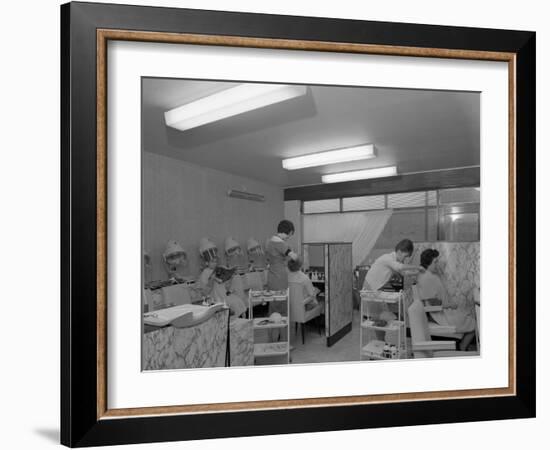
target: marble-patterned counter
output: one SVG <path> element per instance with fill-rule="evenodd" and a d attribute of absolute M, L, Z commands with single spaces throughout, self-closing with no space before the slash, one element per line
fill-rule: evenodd
<path fill-rule="evenodd" d="M 146 331 L 143 335 L 142 360 L 142 370 L 158 370 L 215 367 L 224 367 L 226 363 L 228 318 L 229 310 L 225 309 L 216 313 L 207 320 L 194 326 L 183 328 L 168 326 L 160 328 L 146 327 Z M 230 337 L 230 366 L 243 366 L 253 364 L 253 329 L 251 320 L 231 317 L 229 321 Z"/>
<path fill-rule="evenodd" d="M 143 334 L 142 361 L 142 370 L 151 370 L 176 369 L 211 367 L 221 367 L 225 366 L 227 335 L 227 325 L 229 310 L 225 309 L 216 313 L 209 319 L 195 326 L 184 328 L 178 328 L 171 326 L 159 328 Z"/>
<path fill-rule="evenodd" d="M 230 362 L 231 366 L 245 366 L 254 364 L 254 338 L 253 333 L 254 333 L 252 320 L 239 318 L 231 318 L 230 323 Z"/>

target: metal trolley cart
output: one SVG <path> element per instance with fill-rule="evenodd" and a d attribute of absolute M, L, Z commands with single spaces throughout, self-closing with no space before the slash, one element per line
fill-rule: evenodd
<path fill-rule="evenodd" d="M 286 363 L 290 363 L 289 306 L 289 293 L 288 289 L 281 291 L 256 291 L 251 289 L 248 296 L 249 306 L 249 319 L 253 321 L 254 339 L 254 359 L 265 357 L 272 357 L 281 356 L 286 358 Z M 261 304 L 270 303 L 271 302 L 281 302 L 284 306 L 284 311 L 279 316 L 273 317 L 269 316 L 265 317 L 254 317 L 253 306 Z M 276 330 L 280 330 L 280 339 L 276 342 L 256 343 L 257 336 L 259 330 Z"/>
<path fill-rule="evenodd" d="M 360 293 L 361 304 L 360 348 L 360 360 L 382 360 L 407 358 L 407 346 L 404 307 L 404 291 L 394 292 L 363 290 Z"/>

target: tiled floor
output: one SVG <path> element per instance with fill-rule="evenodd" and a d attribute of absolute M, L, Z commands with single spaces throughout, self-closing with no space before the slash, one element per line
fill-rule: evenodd
<path fill-rule="evenodd" d="M 346 335 L 331 347 L 326 346 L 326 337 L 323 330 L 322 335 L 319 335 L 318 329 L 313 322 L 305 328 L 305 344 L 302 344 L 302 340 L 300 327 L 296 336 L 294 325 L 291 326 L 291 335 L 290 339 L 291 345 L 291 364 L 302 364 L 357 361 L 360 361 L 360 342 L 359 311 L 353 310 L 352 330 Z M 256 364 L 282 364 L 281 358 L 263 358 L 257 359 Z M 411 345 L 410 338 L 407 338 L 407 346 L 410 352 Z M 408 357 L 413 357 L 410 353 Z"/>
<path fill-rule="evenodd" d="M 292 323 L 290 331 L 291 352 L 290 356 L 292 364 L 303 364 L 332 362 L 355 361 L 359 361 L 359 342 L 360 338 L 359 329 L 359 312 L 354 310 L 351 331 L 331 347 L 327 347 L 325 333 L 323 328 L 320 336 L 315 320 L 305 326 L 305 346 L 302 342 L 300 325 L 298 328 L 298 332 L 295 336 L 295 327 Z M 284 364 L 284 357 L 262 357 L 255 360 L 255 365 L 273 365 Z M 257 333 L 256 338 L 257 342 L 266 342 L 270 340 L 261 333 Z"/>
<path fill-rule="evenodd" d="M 292 347 L 291 354 L 292 364 L 322 363 L 329 362 L 358 361 L 360 348 L 359 341 L 359 312 L 354 310 L 351 331 L 331 347 L 326 346 L 326 337 L 323 330 L 322 336 L 320 336 L 316 326 L 310 325 L 306 326 L 305 345 L 302 342 L 300 328 L 298 334 L 294 337 L 294 329 L 292 329 L 291 342 Z"/>

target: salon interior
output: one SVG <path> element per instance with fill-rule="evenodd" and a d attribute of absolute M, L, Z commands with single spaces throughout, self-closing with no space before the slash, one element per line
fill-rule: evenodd
<path fill-rule="evenodd" d="M 479 276 L 480 206 L 480 102 L 479 93 L 338 86 L 262 84 L 155 78 L 142 78 L 142 370 L 186 369 L 470 356 L 479 354 L 480 280 Z"/>

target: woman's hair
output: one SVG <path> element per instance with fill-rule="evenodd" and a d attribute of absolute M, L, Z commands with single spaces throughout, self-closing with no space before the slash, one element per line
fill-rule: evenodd
<path fill-rule="evenodd" d="M 299 256 L 296 260 L 291 259 L 287 262 L 288 268 L 291 272 L 295 272 L 299 271 L 302 266 L 303 262 L 301 258 Z"/>
<path fill-rule="evenodd" d="M 439 256 L 439 252 L 437 250 L 433 249 L 425 249 L 421 254 L 420 259 L 420 263 L 422 267 L 427 268 L 432 264 L 433 260 Z"/>
<path fill-rule="evenodd" d="M 284 233 L 288 235 L 292 234 L 295 230 L 294 226 L 292 222 L 288 220 L 284 220 L 280 221 L 277 228 L 277 232 L 280 233 Z"/>
<path fill-rule="evenodd" d="M 404 239 L 402 240 L 396 244 L 395 249 L 396 252 L 399 251 L 406 253 L 410 256 L 413 252 L 413 244 L 411 240 L 409 239 Z"/>
<path fill-rule="evenodd" d="M 235 272 L 235 268 L 229 268 L 222 266 L 217 266 L 214 270 L 214 276 L 219 279 L 223 282 L 230 280 L 233 276 Z"/>

